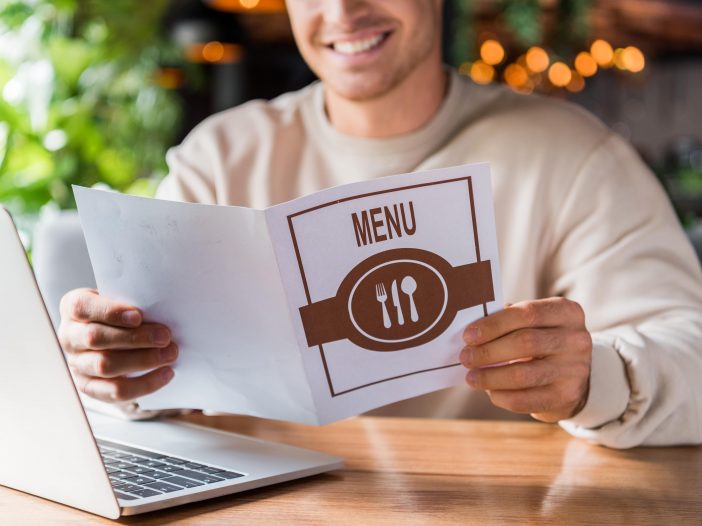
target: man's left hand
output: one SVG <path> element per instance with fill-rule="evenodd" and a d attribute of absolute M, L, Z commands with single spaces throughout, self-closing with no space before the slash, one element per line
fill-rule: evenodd
<path fill-rule="evenodd" d="M 554 422 L 572 417 L 582 409 L 587 401 L 592 351 L 592 339 L 585 326 L 584 311 L 578 303 L 557 297 L 513 304 L 501 311 L 471 323 L 464 332 L 464 339 L 467 344 L 460 354 L 461 363 L 469 370 L 465 379 L 472 388 L 485 390 L 495 405 L 519 413 L 529 413 L 536 419 L 547 422 Z"/>

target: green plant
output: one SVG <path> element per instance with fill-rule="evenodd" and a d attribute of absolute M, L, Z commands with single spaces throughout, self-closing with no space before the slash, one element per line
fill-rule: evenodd
<path fill-rule="evenodd" d="M 90 186 L 100 182 L 120 191 L 150 195 L 166 169 L 164 155 L 174 136 L 180 114 L 179 102 L 175 94 L 159 86 L 156 80 L 161 63 L 178 61 L 178 54 L 159 34 L 160 21 L 168 0 L 0 0 L 0 201 L 18 215 L 35 215 L 49 202 L 62 209 L 75 207 L 71 184 Z"/>

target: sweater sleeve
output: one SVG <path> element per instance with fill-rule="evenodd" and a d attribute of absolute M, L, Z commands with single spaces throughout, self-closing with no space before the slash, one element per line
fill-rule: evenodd
<path fill-rule="evenodd" d="M 557 207 L 560 211 L 555 221 L 554 245 L 548 279 L 550 294 L 564 296 L 580 303 L 585 310 L 588 328 L 593 338 L 593 353 L 588 401 L 581 413 L 559 424 L 571 434 L 611 447 L 626 448 L 641 445 L 702 444 L 702 273 L 697 259 L 660 185 L 630 146 L 611 133 L 594 150 L 582 166 L 565 200 Z"/>
<path fill-rule="evenodd" d="M 160 199 L 209 204 L 217 204 L 217 190 L 214 182 L 215 178 L 215 172 L 220 169 L 216 162 L 221 153 L 217 150 L 218 139 L 208 128 L 210 122 L 206 121 L 193 130 L 180 145 L 173 147 L 167 152 L 166 159 L 169 171 L 167 176 L 161 182 L 155 196 Z"/>

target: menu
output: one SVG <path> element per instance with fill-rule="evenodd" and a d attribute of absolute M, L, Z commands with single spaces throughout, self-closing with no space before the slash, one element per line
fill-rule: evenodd
<path fill-rule="evenodd" d="M 192 408 L 317 424 L 324 424 L 397 401 L 464 383 L 465 370 L 458 361 L 465 325 L 502 307 L 498 253 L 488 164 L 475 164 L 405 174 L 334 187 L 262 210 L 241 207 L 194 204 L 142 198 L 107 191 L 73 187 L 100 294 L 137 305 L 149 320 L 168 324 L 180 349 L 175 378 L 165 388 L 138 400 L 144 409 Z"/>

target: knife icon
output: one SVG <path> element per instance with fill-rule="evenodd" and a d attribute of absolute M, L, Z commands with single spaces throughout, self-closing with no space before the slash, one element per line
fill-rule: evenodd
<path fill-rule="evenodd" d="M 393 306 L 396 308 L 397 313 L 398 325 L 404 325 L 404 319 L 402 309 L 399 298 L 397 282 L 396 280 L 393 280 L 391 287 L 391 294 Z"/>

